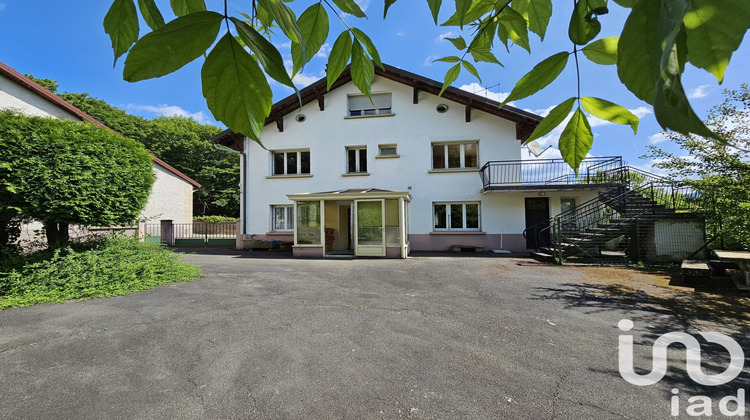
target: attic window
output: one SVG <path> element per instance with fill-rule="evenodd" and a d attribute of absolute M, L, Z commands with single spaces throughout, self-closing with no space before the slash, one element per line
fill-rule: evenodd
<path fill-rule="evenodd" d="M 362 116 L 385 115 L 392 115 L 391 100 L 391 93 L 381 93 L 377 94 L 371 94 L 372 101 L 365 95 L 348 95 L 348 115 L 355 117 Z"/>

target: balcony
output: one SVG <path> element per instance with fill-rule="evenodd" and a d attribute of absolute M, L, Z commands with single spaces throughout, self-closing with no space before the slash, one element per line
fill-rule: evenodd
<path fill-rule="evenodd" d="M 528 190 L 565 190 L 596 187 L 605 187 L 621 185 L 625 182 L 622 157 L 603 157 L 587 158 L 582 161 L 577 175 L 563 159 L 522 160 L 506 161 L 489 161 L 479 171 L 483 186 L 483 191 Z"/>

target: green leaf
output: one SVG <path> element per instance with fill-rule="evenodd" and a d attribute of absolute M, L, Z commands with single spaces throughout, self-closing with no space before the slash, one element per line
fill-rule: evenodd
<path fill-rule="evenodd" d="M 640 0 L 613 0 L 614 2 L 622 7 L 627 8 L 631 8 Z"/>
<path fill-rule="evenodd" d="M 458 63 L 448 69 L 445 76 L 443 85 L 440 92 L 438 96 L 441 96 L 444 91 L 457 79 L 460 73 L 461 65 L 462 64 Z"/>
<path fill-rule="evenodd" d="M 385 0 L 384 12 L 383 19 L 385 19 L 387 15 L 387 13 L 391 5 L 395 3 L 398 0 Z"/>
<path fill-rule="evenodd" d="M 442 62 L 453 63 L 457 63 L 461 61 L 461 58 L 457 56 L 446 56 L 448 57 L 444 57 L 433 60 L 433 62 Z"/>
<path fill-rule="evenodd" d="M 512 0 L 512 7 L 522 15 L 527 20 L 529 29 L 533 32 L 539 35 L 540 39 L 544 40 L 546 32 L 552 12 L 552 0 Z"/>
<path fill-rule="evenodd" d="M 620 81 L 633 93 L 640 99 L 653 104 L 655 87 L 659 73 L 659 58 L 661 54 L 660 43 L 657 39 L 659 20 L 659 1 L 640 1 L 632 10 L 624 25 L 618 44 L 617 54 L 618 58 L 617 70 Z"/>
<path fill-rule="evenodd" d="M 173 72 L 199 57 L 212 45 L 219 31 L 223 16 L 214 12 L 196 12 L 175 19 L 162 27 L 143 36 L 132 48 L 126 59 L 123 74 L 125 80 L 132 82 L 163 76 Z"/>
<path fill-rule="evenodd" d="M 368 36 L 363 32 L 357 28 L 353 27 L 352 26 L 351 30 L 354 36 L 360 43 L 364 45 L 368 52 L 370 56 L 381 69 L 384 69 L 384 67 L 379 54 L 374 44 Z"/>
<path fill-rule="evenodd" d="M 639 122 L 639 118 L 623 107 L 603 99 L 591 97 L 581 97 L 581 104 L 586 111 L 598 118 L 619 124 L 630 125 L 636 135 Z"/>
<path fill-rule="evenodd" d="M 593 136 L 590 125 L 585 115 L 580 108 L 577 108 L 570 120 L 562 132 L 559 142 L 559 148 L 564 161 L 568 163 L 574 170 L 577 177 L 580 164 L 591 148 L 593 143 Z"/>
<path fill-rule="evenodd" d="M 239 35 L 242 40 L 253 52 L 269 76 L 280 83 L 293 88 L 297 90 L 291 79 L 284 66 L 283 59 L 279 52 L 266 38 L 261 35 L 247 23 L 236 18 L 231 18 Z"/>
<path fill-rule="evenodd" d="M 344 12 L 355 16 L 359 18 L 366 18 L 365 14 L 357 4 L 354 0 L 333 0 L 334 3 Z"/>
<path fill-rule="evenodd" d="M 685 15 L 683 20 L 687 33 L 687 59 L 695 66 L 706 70 L 714 75 L 719 83 L 723 82 L 724 72 L 731 58 L 733 52 L 737 50 L 750 26 L 750 0 L 726 0 L 719 2 L 712 0 L 693 0 L 690 10 Z"/>
<path fill-rule="evenodd" d="M 512 42 L 530 52 L 530 47 L 529 43 L 527 22 L 525 18 L 512 8 L 506 7 L 498 17 L 498 30 L 502 35 L 501 39 L 510 39 Z"/>
<path fill-rule="evenodd" d="M 302 34 L 303 43 L 306 47 L 304 54 L 300 44 L 296 43 L 292 43 L 291 50 L 293 61 L 293 74 L 297 74 L 301 68 L 315 56 L 327 38 L 329 29 L 329 19 L 324 7 L 321 3 L 316 3 L 303 12 L 296 23 Z"/>
<path fill-rule="evenodd" d="M 493 10 L 494 1 L 482 0 L 471 2 L 468 10 L 463 14 L 459 12 L 458 7 L 456 12 L 444 22 L 440 26 L 463 26 L 463 25 L 477 20 L 489 12 Z"/>
<path fill-rule="evenodd" d="M 132 0 L 115 0 L 105 16 L 103 23 L 105 31 L 110 37 L 112 48 L 115 56 L 113 65 L 116 64 L 118 58 L 125 54 L 138 39 L 139 29 L 138 19 L 135 5 Z"/>
<path fill-rule="evenodd" d="M 502 107 L 509 102 L 515 100 L 525 98 L 532 95 L 545 87 L 555 80 L 566 66 L 569 56 L 568 52 L 563 51 L 547 58 L 538 64 L 518 81 L 508 97 L 504 101 L 501 105 Z"/>
<path fill-rule="evenodd" d="M 302 49 L 306 51 L 306 47 L 303 42 L 303 37 L 299 27 L 297 26 L 296 17 L 293 11 L 280 0 L 257 0 L 259 5 L 271 15 L 285 35 L 289 38 L 291 42 L 301 44 Z"/>
<path fill-rule="evenodd" d="M 456 8 L 456 14 L 458 18 L 458 24 L 462 29 L 464 24 L 470 22 L 468 19 L 467 13 L 474 2 L 471 0 L 454 0 Z"/>
<path fill-rule="evenodd" d="M 214 117 L 225 124 L 236 133 L 240 133 L 251 138 L 260 143 L 260 136 L 272 106 L 272 93 L 265 76 L 256 62 L 234 39 L 228 32 L 215 46 L 206 59 L 201 72 L 203 91 L 207 104 Z"/>
<path fill-rule="evenodd" d="M 475 49 L 473 46 L 469 51 L 473 59 L 477 62 L 485 62 L 497 64 L 503 66 L 501 62 L 497 58 L 489 49 Z"/>
<path fill-rule="evenodd" d="M 427 0 L 428 5 L 430 9 L 434 22 L 437 26 L 439 12 L 442 4 L 442 0 Z"/>
<path fill-rule="evenodd" d="M 464 38 L 460 36 L 455 38 L 450 38 L 446 37 L 445 39 L 451 42 L 458 50 L 462 50 L 466 48 L 466 41 L 463 39 Z"/>
<path fill-rule="evenodd" d="M 596 15 L 602 15 L 608 13 L 606 0 L 577 0 L 571 18 L 569 26 L 569 37 L 571 41 L 578 45 L 585 45 L 597 36 L 601 30 L 601 25 Z"/>
<path fill-rule="evenodd" d="M 339 36 L 334 43 L 328 58 L 327 71 L 327 89 L 330 90 L 331 86 L 339 77 L 344 70 L 351 56 L 352 50 L 352 39 L 348 30 L 344 30 Z"/>
<path fill-rule="evenodd" d="M 368 57 L 359 41 L 355 39 L 352 44 L 351 55 L 351 74 L 354 85 L 372 101 L 371 92 L 371 85 L 374 74 L 374 66 L 372 60 Z"/>
<path fill-rule="evenodd" d="M 173 11 L 176 16 L 181 17 L 191 13 L 205 11 L 207 10 L 205 4 L 204 0 L 170 0 L 170 4 Z"/>
<path fill-rule="evenodd" d="M 481 78 L 475 66 L 465 60 L 462 60 L 461 64 L 462 63 L 463 67 L 478 79 L 480 83 L 482 82 Z"/>
<path fill-rule="evenodd" d="M 523 143 L 525 144 L 542 137 L 546 135 L 563 122 L 570 112 L 576 99 L 575 97 L 571 97 L 560 104 L 550 111 L 548 115 L 542 120 L 532 133 L 530 137 Z"/>
<path fill-rule="evenodd" d="M 165 24 L 165 22 L 154 0 L 138 0 L 138 6 L 143 17 L 145 21 L 152 30 L 158 29 Z"/>
<path fill-rule="evenodd" d="M 583 48 L 581 50 L 586 57 L 592 62 L 603 65 L 612 65 L 617 64 L 617 53 L 619 37 L 614 37 L 602 38 L 587 45 Z"/>
<path fill-rule="evenodd" d="M 685 134 L 694 133 L 704 137 L 715 137 L 715 134 L 710 131 L 692 109 L 682 86 L 680 78 L 682 69 L 679 60 L 679 56 L 676 45 L 669 57 L 668 61 L 656 86 L 654 102 L 654 114 L 661 127 Z"/>

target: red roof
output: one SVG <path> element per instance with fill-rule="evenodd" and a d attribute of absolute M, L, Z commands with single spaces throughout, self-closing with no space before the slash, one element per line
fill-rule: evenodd
<path fill-rule="evenodd" d="M 0 74 L 12 80 L 30 91 L 73 114 L 82 120 L 88 121 L 96 125 L 116 133 L 116 132 L 76 107 L 61 98 L 42 86 L 0 61 Z M 194 180 L 152 154 L 153 162 L 197 188 L 202 186 Z"/>

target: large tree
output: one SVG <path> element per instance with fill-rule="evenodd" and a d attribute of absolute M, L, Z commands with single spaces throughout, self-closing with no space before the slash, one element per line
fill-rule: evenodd
<path fill-rule="evenodd" d="M 644 157 L 656 160 L 654 166 L 669 171 L 672 178 L 681 179 L 698 191 L 708 230 L 716 237 L 715 245 L 723 248 L 746 249 L 750 248 L 750 169 L 750 90 L 747 84 L 743 84 L 738 90 L 724 90 L 724 101 L 711 110 L 705 124 L 716 133 L 718 138 L 712 138 L 669 132 L 662 133 L 681 149 L 679 154 L 669 152 L 660 147 L 650 145 L 650 153 Z"/>
<path fill-rule="evenodd" d="M 441 24 L 467 36 L 448 38 L 458 50 L 457 54 L 436 60 L 449 64 L 443 88 L 454 82 L 462 71 L 481 77 L 472 61 L 500 64 L 499 54 L 513 44 L 530 52 L 530 32 L 541 38 L 570 39 L 570 47 L 543 60 L 518 81 L 505 102 L 530 96 L 552 83 L 568 65 L 579 71 L 579 60 L 585 58 L 600 65 L 615 65 L 620 81 L 636 96 L 652 105 L 656 119 L 663 128 L 710 137 L 715 136 L 703 123 L 693 110 L 681 84 L 681 77 L 687 64 L 708 71 L 721 83 L 727 66 L 750 26 L 750 0 L 614 0 L 616 6 L 606 0 L 574 0 L 568 28 L 548 28 L 553 11 L 553 0 L 456 0 L 449 6 L 441 0 L 426 0 L 436 26 L 442 13 L 451 13 Z M 314 2 L 297 17 L 292 8 L 306 7 L 310 2 L 287 0 L 259 0 L 245 3 L 247 10 L 234 11 L 225 0 L 217 11 L 208 11 L 204 0 L 170 0 L 170 7 L 176 18 L 167 23 L 154 0 L 130 0 L 129 0 L 113 0 L 103 22 L 105 32 L 109 34 L 116 60 L 127 53 L 122 77 L 131 82 L 164 76 L 205 55 L 202 71 L 202 92 L 214 117 L 235 131 L 258 141 L 272 104 L 272 94 L 266 76 L 294 89 L 292 79 L 327 41 L 332 45 L 327 64 L 327 76 L 329 88 L 350 62 L 353 84 L 369 96 L 375 65 L 383 67 L 377 48 L 368 36 L 341 15 L 346 14 L 362 19 L 367 17 L 355 0 L 323 0 Z M 548 133 L 573 113 L 559 140 L 559 148 L 565 160 L 576 169 L 593 145 L 593 134 L 584 110 L 597 117 L 637 129 L 638 118 L 623 107 L 606 100 L 581 95 L 580 74 L 577 93 L 553 109 L 532 135 L 530 140 Z M 597 17 L 608 13 L 610 6 L 624 8 L 628 16 L 619 37 L 597 38 L 603 25 Z M 266 38 L 273 31 L 290 39 L 293 62 L 292 76 L 288 74 L 279 50 Z M 329 41 L 329 11 L 338 17 L 344 31 Z M 138 11 L 152 31 L 141 36 Z M 383 19 L 397 0 L 383 0 Z"/>
<path fill-rule="evenodd" d="M 192 119 L 178 116 L 168 117 L 159 117 L 153 120 L 133 115 L 87 93 L 73 93 L 67 92 L 59 95 L 64 99 L 119 133 L 140 142 L 155 155 L 195 180 L 203 186 L 196 192 L 194 198 L 194 215 L 217 215 L 235 217 L 239 216 L 239 160 L 236 155 L 220 151 L 214 148 L 210 139 L 221 130 L 216 126 L 198 123 Z"/>
<path fill-rule="evenodd" d="M 2 153 L 0 169 L 0 213 L 13 212 L 15 217 L 34 219 L 43 221 L 50 248 L 68 242 L 68 224 L 97 225 L 120 224 L 137 220 L 146 204 L 154 180 L 151 157 L 141 144 L 90 123 L 19 115 L 11 111 L 0 111 L 0 149 Z"/>

